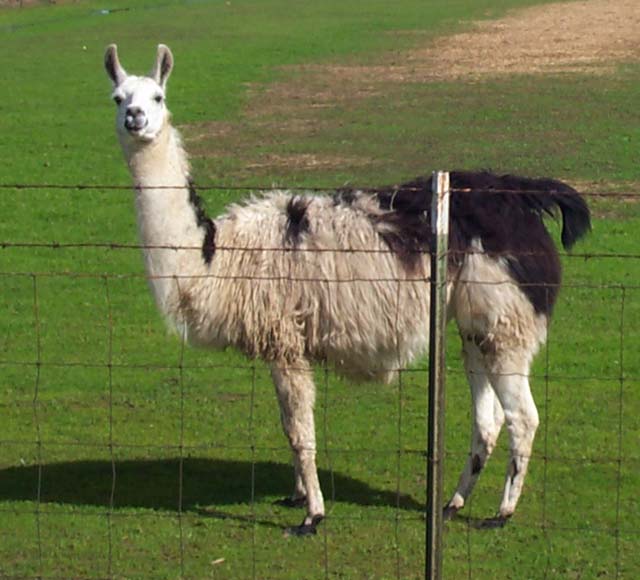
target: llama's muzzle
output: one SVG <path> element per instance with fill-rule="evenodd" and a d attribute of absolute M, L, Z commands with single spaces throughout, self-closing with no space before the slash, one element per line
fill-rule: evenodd
<path fill-rule="evenodd" d="M 136 132 L 140 131 L 145 128 L 148 123 L 148 120 L 144 112 L 141 108 L 137 107 L 129 107 L 126 112 L 125 120 L 124 125 L 127 130 L 131 132 Z"/>

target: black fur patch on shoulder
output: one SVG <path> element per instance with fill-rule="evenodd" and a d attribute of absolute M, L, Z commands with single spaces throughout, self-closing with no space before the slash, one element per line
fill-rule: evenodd
<path fill-rule="evenodd" d="M 303 234 L 308 233 L 310 229 L 310 225 L 307 214 L 307 210 L 310 200 L 301 196 L 293 196 L 286 205 L 287 223 L 285 233 L 285 242 L 292 245 L 296 245 L 300 243 L 301 238 Z"/>
<path fill-rule="evenodd" d="M 205 230 L 205 234 L 202 247 L 202 257 L 206 264 L 210 266 L 216 250 L 215 235 L 216 237 L 216 227 L 214 222 L 206 213 L 202 198 L 198 195 L 193 181 L 190 178 L 188 182 L 189 190 L 189 201 L 194 209 L 197 225 Z"/>

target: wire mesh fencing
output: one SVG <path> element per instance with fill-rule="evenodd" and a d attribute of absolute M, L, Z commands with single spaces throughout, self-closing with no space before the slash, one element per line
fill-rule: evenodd
<path fill-rule="evenodd" d="M 234 577 L 273 578 L 304 577 L 422 577 L 425 567 L 427 360 L 393 368 L 396 382 L 355 384 L 347 378 L 350 361 L 345 361 L 337 376 L 333 363 L 321 362 L 313 370 L 316 392 L 317 458 L 327 514 L 312 540 L 285 537 L 285 529 L 301 521 L 304 509 L 285 508 L 277 502 L 293 490 L 293 470 L 267 363 L 232 352 L 189 348 L 179 333 L 172 337 L 153 308 L 139 256 L 145 245 L 122 240 L 79 239 L 72 219 L 53 236 L 36 231 L 0 240 L 0 294 L 2 323 L 0 403 L 4 417 L 0 445 L 0 573 L 7 578 Z M 500 502 L 508 453 L 505 433 L 464 509 L 444 527 L 444 577 L 482 578 L 508 574 L 524 577 L 635 577 L 640 570 L 637 502 L 640 429 L 637 391 L 640 300 L 640 256 L 618 242 L 631 235 L 622 220 L 606 225 L 606 219 L 597 221 L 590 242 L 570 253 L 560 252 L 565 268 L 562 290 L 547 337 L 529 377 L 541 419 L 523 495 L 515 517 L 501 530 L 483 529 Z M 445 495 L 450 497 L 468 455 L 472 418 L 465 370 L 458 355 L 460 341 L 452 324 L 448 329 Z M 237 284 L 276 284 L 283 292 L 297 284 L 319 284 L 336 300 L 340 286 L 359 293 L 384 282 L 401 285 L 420 283 L 428 293 L 429 276 L 389 280 L 377 272 L 357 279 L 339 272 L 311 278 L 282 273 L 279 277 L 204 275 Z M 0 194 L 17 195 L 26 190 L 65 196 L 65 189 L 120 197 L 128 187 L 5 184 Z M 636 200 L 632 194 L 589 194 L 607 206 Z M 220 253 L 252 253 L 250 247 L 217 246 Z M 337 248 L 331 253 L 378 253 L 378 249 Z M 259 248 L 275 257 L 282 248 Z M 311 255 L 315 250 L 286 249 Z"/>

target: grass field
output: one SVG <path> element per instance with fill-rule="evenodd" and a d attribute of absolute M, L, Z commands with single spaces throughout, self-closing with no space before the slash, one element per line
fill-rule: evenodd
<path fill-rule="evenodd" d="M 145 283 L 138 249 L 21 247 L 15 244 L 136 244 L 136 231 L 131 192 L 109 189 L 22 189 L 0 188 L 0 577 L 85 578 L 419 578 L 424 572 L 426 361 L 403 373 L 400 385 L 351 385 L 322 368 L 317 368 L 319 464 L 329 514 L 316 538 L 283 538 L 283 529 L 303 516 L 272 504 L 291 490 L 292 471 L 267 368 L 232 351 L 214 353 L 182 348 L 157 314 Z M 133 73 L 149 70 L 157 42 L 169 43 L 177 59 L 168 102 L 193 154 L 194 175 L 200 184 L 329 186 L 388 183 L 438 168 L 483 168 L 557 177 L 596 191 L 636 191 L 638 184 L 640 65 L 626 62 L 600 74 L 520 75 L 485 79 L 380 84 L 368 95 L 313 108 L 301 130 L 292 122 L 294 108 L 279 107 L 273 87 L 319 82 L 303 65 L 379 62 L 443 34 L 462 30 L 472 19 L 500 17 L 506 10 L 542 3 L 526 0 L 370 0 L 363 2 L 263 0 L 78 2 L 0 10 L 2 100 L 0 104 L 0 183 L 127 185 L 129 180 L 115 136 L 109 83 L 101 65 L 105 45 L 117 41 L 125 67 Z M 640 259 L 586 255 L 638 253 L 640 217 L 636 200 L 593 199 L 593 234 L 575 250 L 581 257 L 564 256 L 565 282 L 548 341 L 534 368 L 533 388 L 542 421 L 525 490 L 517 516 L 502 530 L 476 530 L 474 520 L 492 515 L 499 502 L 506 457 L 503 440 L 462 517 L 446 525 L 445 578 L 639 578 L 637 491 L 640 487 L 640 361 Z M 451 492 L 468 451 L 469 399 L 454 328 L 449 329 L 446 490 Z M 225 188 L 202 192 L 213 215 L 243 193 Z M 331 162 L 296 164 L 286 160 L 312 158 Z M 317 86 L 319 95 L 336 86 Z"/>

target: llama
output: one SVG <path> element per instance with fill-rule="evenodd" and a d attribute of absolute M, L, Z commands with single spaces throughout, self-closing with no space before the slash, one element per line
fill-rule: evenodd
<path fill-rule="evenodd" d="M 192 183 L 189 162 L 165 103 L 166 85 L 174 63 L 170 48 L 160 44 L 150 77 L 128 76 L 119 61 L 115 44 L 106 50 L 105 67 L 113 85 L 118 136 L 134 183 L 137 220 L 148 280 L 159 309 L 192 344 L 220 348 L 230 345 L 269 364 L 278 400 L 282 425 L 293 453 L 295 486 L 285 505 L 307 507 L 303 522 L 291 531 L 299 535 L 313 534 L 326 512 L 317 474 L 312 363 L 323 362 L 356 379 L 389 381 L 428 348 L 430 178 L 423 178 L 372 192 L 344 189 L 324 195 L 276 190 L 229 207 L 226 213 L 214 219 L 207 216 Z M 502 525 L 514 512 L 522 490 L 539 420 L 528 379 L 531 361 L 546 337 L 547 327 L 559 289 L 561 269 L 556 249 L 542 218 L 562 214 L 562 245 L 568 249 L 591 228 L 588 205 L 576 191 L 560 181 L 495 175 L 487 172 L 452 172 L 451 185 L 458 192 L 452 197 L 447 295 L 449 317 L 457 320 L 473 407 L 471 450 L 452 498 L 444 508 L 448 518 L 463 507 L 494 448 L 503 423 L 508 431 L 510 450 L 503 495 L 495 521 Z M 503 190 L 519 190 L 519 195 L 509 195 Z"/>

